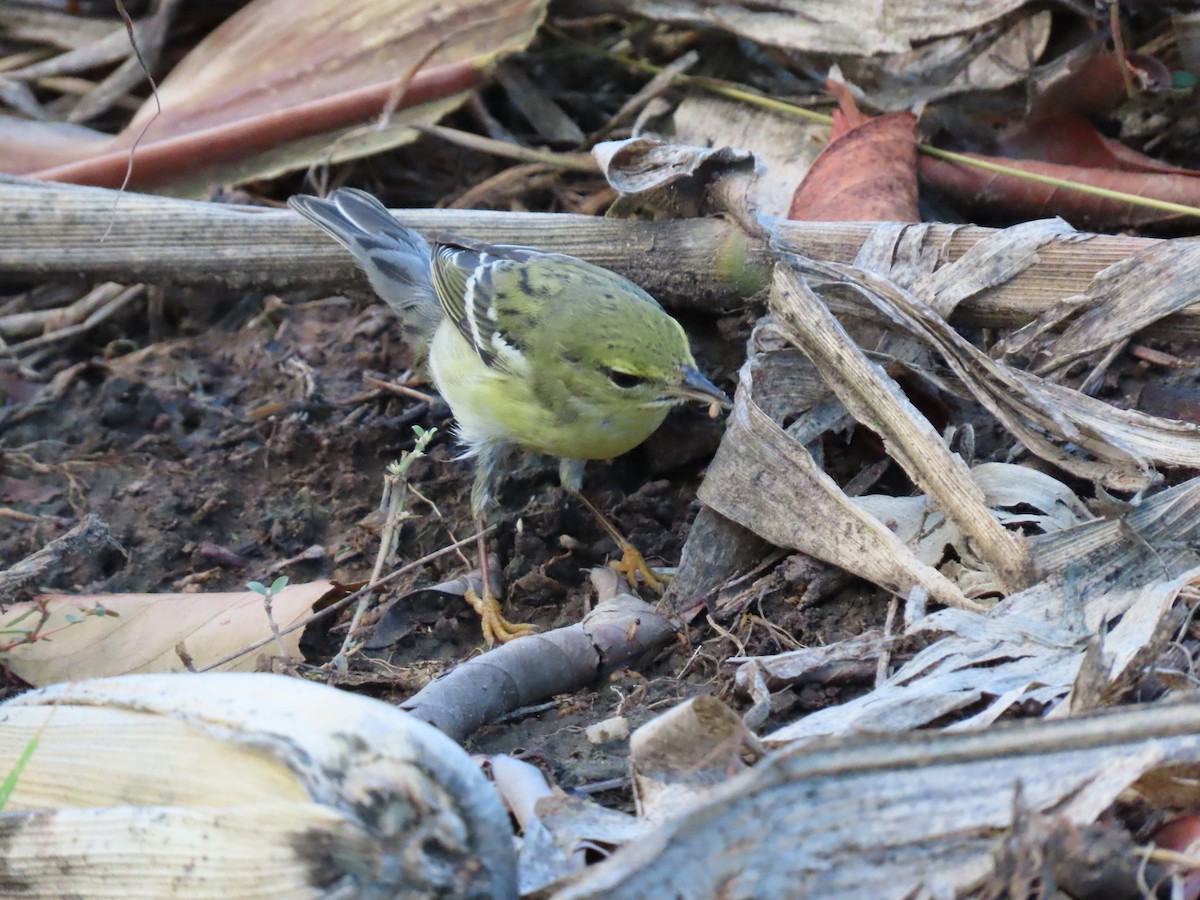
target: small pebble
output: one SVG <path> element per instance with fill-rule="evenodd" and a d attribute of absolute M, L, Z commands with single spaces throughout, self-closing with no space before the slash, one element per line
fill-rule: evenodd
<path fill-rule="evenodd" d="M 630 729 L 627 719 L 622 716 L 616 716 L 592 725 L 586 729 L 585 734 L 588 741 L 593 744 L 602 744 L 626 740 L 630 735 Z"/>

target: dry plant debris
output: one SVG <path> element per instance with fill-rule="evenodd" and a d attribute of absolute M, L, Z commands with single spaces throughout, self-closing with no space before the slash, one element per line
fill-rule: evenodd
<path fill-rule="evenodd" d="M 402 2 L 367 0 L 255 0 L 211 32 L 179 62 L 116 137 L 76 127 L 67 139 L 49 122 L 23 130 L 9 148 L 3 171 L 51 180 L 116 187 L 123 185 L 185 196 L 202 196 L 215 184 L 235 184 L 380 152 L 415 139 L 414 126 L 434 123 L 467 99 L 495 58 L 525 46 L 542 20 L 546 6 L 538 2 Z M 98 94 L 109 103 L 140 85 L 153 58 L 131 56 L 121 70 L 137 80 L 101 85 L 79 100 L 67 117 L 70 122 L 84 122 L 102 111 Z M 78 49 L 5 74 L 16 85 L 36 84 L 47 77 L 89 70 L 105 60 Z M 162 3 L 135 36 L 138 52 L 158 51 L 177 1 Z M 120 27 L 97 41 L 128 53 L 130 41 Z M 75 27 L 69 18 L 45 13 L 40 24 L 48 31 Z"/>
<path fill-rule="evenodd" d="M 286 632 L 267 652 L 284 660 L 298 656 L 302 632 L 289 627 L 312 611 L 315 604 L 334 592 L 334 586 L 325 580 L 284 587 L 266 604 L 262 595 L 253 591 L 221 593 L 89 594 L 40 594 L 36 599 L 7 605 L 5 615 L 16 618 L 46 615 L 37 634 L 7 651 L 6 662 L 14 674 L 30 684 L 42 686 L 63 681 L 144 672 L 164 673 L 203 669 L 279 633 Z M 260 664 L 255 654 L 245 654 L 221 666 L 227 671 L 255 671 Z M 87 615 L 87 610 L 102 608 L 103 615 Z"/>
<path fill-rule="evenodd" d="M 356 896 L 413 896 L 516 897 L 515 859 L 502 806 L 466 753 L 442 733 L 380 702 L 282 676 L 225 673 L 181 676 L 146 675 L 93 680 L 30 692 L 1 706 L 0 767 L 9 772 L 31 740 L 37 743 L 6 805 L 5 891 L 116 897 L 139 895 L 314 896 L 336 890 Z"/>
<path fill-rule="evenodd" d="M 748 896 L 816 896 L 899 898 L 917 896 L 963 896 L 981 888 L 992 876 L 1007 829 L 1014 829 L 1014 814 L 1044 816 L 1061 828 L 1088 826 L 1126 790 L 1150 802 L 1178 802 L 1191 786 L 1171 773 L 1191 770 L 1200 754 L 1198 706 L 1186 703 L 1144 707 L 1058 722 L 1036 722 L 968 734 L 865 738 L 773 754 L 751 769 L 710 790 L 699 806 L 629 843 L 604 862 L 571 879 L 552 895 L 557 898 L 658 897 L 670 891 L 691 897 Z M 1123 872 L 1132 883 L 1140 865 L 1131 853 Z M 1156 866 L 1143 876 L 1152 883 L 1164 875 Z"/>
<path fill-rule="evenodd" d="M 579 7 L 513 0 L 393 3 L 254 0 L 216 26 L 184 3 L 157 0 L 123 20 L 11 4 L 0 11 L 0 85 L 6 170 L 60 182 L 0 181 L 0 550 L 6 670 L 32 684 L 150 669 L 278 668 L 376 692 L 407 711 L 264 674 L 91 680 L 27 694 L 4 706 L 0 733 L 19 879 L 47 892 L 89 892 L 73 850 L 105 840 L 102 877 L 125 891 L 177 873 L 201 840 L 217 850 L 197 872 L 244 896 L 271 889 L 546 897 L 889 896 L 1193 896 L 1181 872 L 1199 867 L 1183 833 L 1199 806 L 1194 607 L 1200 597 L 1200 406 L 1195 397 L 1200 317 L 1195 244 L 1162 236 L 1194 230 L 1199 166 L 1186 67 L 1194 48 L 1153 3 L 1047 9 L 1028 3 L 620 3 L 603 17 Z M 544 632 L 480 656 L 446 591 L 471 579 L 448 554 L 469 539 L 445 406 L 419 381 L 418 358 L 385 314 L 355 306 L 365 284 L 346 256 L 276 203 L 346 183 L 384 194 L 405 224 L 434 234 L 559 249 L 631 276 L 676 312 L 736 400 L 727 422 L 676 416 L 639 456 L 597 469 L 589 486 L 677 575 L 659 608 L 618 590 L 604 537 L 546 488 L 547 470 L 519 462 L 500 496 L 515 526 L 495 534 L 512 604 Z M 390 523 L 379 581 L 354 593 L 379 548 L 374 491 L 415 425 L 440 435 L 404 475 L 411 516 Z M 989 228 L 928 222 L 929 188 Z M 310 626 L 359 599 L 349 631 Z M 1155 226 L 1157 236 L 1101 235 L 1075 229 Z M 491 786 L 454 744 L 482 751 Z M 206 203 L 109 190 L 127 184 Z"/>

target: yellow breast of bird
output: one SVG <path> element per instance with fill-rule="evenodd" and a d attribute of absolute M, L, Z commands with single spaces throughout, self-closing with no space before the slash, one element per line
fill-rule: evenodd
<path fill-rule="evenodd" d="M 536 396 L 529 381 L 485 364 L 450 321 L 442 320 L 430 344 L 429 364 L 433 380 L 457 420 L 459 437 L 470 447 L 485 444 L 514 444 L 530 452 L 577 459 L 606 459 L 621 455 L 644 441 L 661 423 L 668 411 L 663 407 L 622 409 L 618 418 L 602 409 L 593 409 L 584 404 L 573 404 L 567 409 L 550 409 Z"/>

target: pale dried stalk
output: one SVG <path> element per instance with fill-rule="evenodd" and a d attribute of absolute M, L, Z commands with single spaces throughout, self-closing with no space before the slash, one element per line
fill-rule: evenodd
<path fill-rule="evenodd" d="M 947 448 L 932 425 L 912 406 L 898 386 L 864 355 L 825 306 L 796 272 L 783 262 L 777 268 L 770 303 L 789 339 L 808 355 L 836 395 L 857 420 L 881 435 L 889 452 L 913 480 L 953 520 L 987 564 L 1006 593 L 1021 589 L 1031 581 L 1028 554 L 1021 537 L 1006 530 L 990 512 L 980 488 L 972 479 L 965 462 Z"/>
<path fill-rule="evenodd" d="M 1177 773 L 1200 762 L 1200 704 L 1178 703 L 1137 706 L 1114 713 L 1053 722 L 1035 722 L 960 735 L 928 733 L 855 738 L 771 755 L 761 764 L 710 790 L 699 807 L 628 843 L 608 859 L 558 887 L 554 896 L 566 900 L 619 896 L 624 898 L 762 896 L 863 897 L 964 896 L 996 871 L 996 835 L 1013 826 L 1014 790 L 1020 790 L 1025 807 L 1079 828 L 1093 823 L 1124 790 L 1135 788 L 1151 803 L 1193 803 L 1195 792 Z"/>
<path fill-rule="evenodd" d="M 726 518 L 738 523 L 776 546 L 796 549 L 867 579 L 894 593 L 905 594 L 916 585 L 925 589 L 936 603 L 982 613 L 984 607 L 968 598 L 940 572 L 922 562 L 891 530 L 848 498 L 798 441 L 782 429 L 760 406 L 751 362 L 739 373 L 739 384 L 727 431 L 697 495 L 699 499 Z"/>
<path fill-rule="evenodd" d="M 119 197 L 114 191 L 0 179 L 0 276 L 35 278 L 69 274 L 120 281 L 283 289 L 288 287 L 369 288 L 345 251 L 291 211 L 177 200 L 129 193 Z M 420 230 L 497 242 L 533 245 L 578 256 L 643 280 L 657 295 L 677 297 L 696 308 L 730 302 L 763 286 L 767 269 L 755 272 L 747 238 L 717 220 L 632 223 L 586 216 L 441 210 L 398 211 L 399 220 Z"/>
<path fill-rule="evenodd" d="M 52 333 L 62 328 L 83 322 L 98 309 L 102 308 L 125 290 L 125 286 L 112 282 L 106 282 L 98 285 L 84 296 L 64 307 L 19 312 L 0 317 L 0 338 L 11 339 L 29 338 Z"/>
<path fill-rule="evenodd" d="M 343 251 L 289 211 L 226 206 L 127 193 L 115 203 L 115 191 L 0 178 L 0 275 L 31 277 L 80 274 L 99 279 L 280 289 L 302 285 L 331 287 L 366 286 Z M 400 211 L 401 221 L 416 228 L 486 240 L 533 245 L 586 258 L 633 278 L 662 299 L 693 306 L 733 303 L 766 286 L 774 256 L 766 246 L 743 237 L 732 225 L 714 220 L 638 222 L 565 215 L 436 210 Z M 1096 271 L 1165 242 L 1120 236 L 1090 235 L 1077 240 L 1052 243 L 1039 250 L 1039 262 L 992 289 L 964 301 L 954 320 L 964 325 L 998 327 L 1028 323 L 1064 297 L 1085 291 Z M 811 258 L 851 262 L 881 224 L 773 222 L 772 227 L 783 243 Z M 951 262 L 994 231 L 982 227 L 922 226 L 922 242 L 936 249 Z M 1191 306 L 1149 329 L 1178 336 L 1200 336 L 1200 308 Z"/>

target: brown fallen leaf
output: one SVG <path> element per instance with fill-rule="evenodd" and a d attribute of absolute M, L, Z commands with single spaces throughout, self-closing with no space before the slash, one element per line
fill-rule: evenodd
<path fill-rule="evenodd" d="M 834 114 L 834 130 L 829 144 L 813 164 L 803 182 L 796 188 L 788 214 L 789 219 L 816 221 L 920 221 L 917 198 L 915 130 L 917 117 L 907 112 L 871 118 L 860 113 L 845 86 L 831 81 L 827 85 L 839 98 L 840 109 Z"/>
<path fill-rule="evenodd" d="M 1103 34 L 1097 33 L 1092 39 L 1067 52 L 1035 73 L 1030 81 L 1034 94 L 1030 101 L 1032 119 L 1047 113 L 1073 113 L 1083 117 L 1101 118 L 1129 99 L 1128 75 L 1137 88 L 1158 91 L 1171 89 L 1170 69 L 1155 57 L 1138 53 L 1126 53 L 1123 60 L 1111 47 Z"/>
<path fill-rule="evenodd" d="M 1120 142 L 1103 136 L 1090 121 L 1079 114 L 1056 112 L 1029 118 L 1020 127 L 1001 134 L 996 145 L 1001 155 L 1028 161 L 1038 161 L 1098 169 L 1107 169 L 1135 173 L 1196 176 L 1196 171 L 1171 165 L 1136 151 Z"/>
<path fill-rule="evenodd" d="M 125 180 L 131 147 L 137 146 L 129 185 L 141 190 L 171 187 L 173 193 L 200 194 L 212 185 L 262 176 L 264 172 L 305 167 L 315 161 L 347 158 L 413 139 L 415 133 L 403 125 L 435 120 L 464 99 L 468 90 L 483 81 L 493 60 L 527 45 L 546 11 L 543 0 L 273 0 L 256 0 L 226 20 L 180 62 L 120 134 L 105 141 L 78 141 L 78 154 L 64 160 L 62 137 L 53 140 L 58 163 L 45 168 L 42 130 L 31 125 L 0 135 L 4 170 L 48 180 L 117 187 Z M 377 129 L 352 141 L 346 131 L 395 110 L 450 99 L 454 102 L 396 116 L 394 126 L 386 136 Z"/>
<path fill-rule="evenodd" d="M 1011 218 L 1036 218 L 1058 216 L 1079 227 L 1099 228 L 1104 227 L 1159 225 L 1181 220 L 1183 214 L 1136 205 L 1124 200 L 1096 196 L 1008 174 L 998 173 L 922 154 L 919 164 L 921 179 L 979 215 Z M 1200 171 L 1184 174 L 1162 174 L 1106 168 L 1088 168 L 1083 166 L 965 153 L 970 158 L 1031 174 L 1138 196 L 1144 198 L 1191 206 L 1200 205 Z"/>
<path fill-rule="evenodd" d="M 27 613 L 39 614 L 39 601 L 51 615 L 39 632 L 44 639 L 12 648 L 6 656 L 6 665 L 25 682 L 40 686 L 68 680 L 134 673 L 184 672 L 186 668 L 175 649 L 180 642 L 198 669 L 273 635 L 261 595 L 249 590 L 227 593 L 43 595 L 35 601 L 7 606 L 3 621 L 10 622 Z M 316 603 L 336 588 L 331 582 L 325 580 L 287 586 L 272 598 L 272 616 L 280 631 L 309 613 Z M 221 668 L 226 671 L 255 671 L 257 654 L 248 654 Z M 281 636 L 287 656 L 299 656 L 300 630 Z M 98 606 L 115 615 L 79 615 Z"/>

